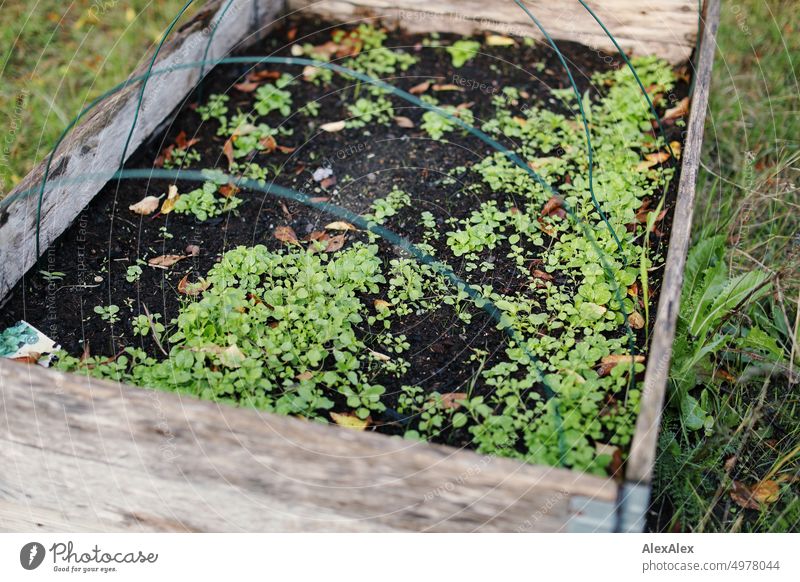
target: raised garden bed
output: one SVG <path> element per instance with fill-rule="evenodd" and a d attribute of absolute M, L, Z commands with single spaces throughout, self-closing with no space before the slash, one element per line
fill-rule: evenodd
<path fill-rule="evenodd" d="M 662 119 L 657 126 L 635 79 L 620 58 L 575 43 L 557 42 L 574 75 L 574 88 L 553 48 L 497 31 L 464 38 L 443 25 L 418 33 L 382 29 L 375 19 L 347 26 L 321 22 L 307 13 L 282 20 L 240 55 L 326 59 L 365 75 L 378 76 L 416 97 L 411 101 L 341 72 L 284 62 L 219 64 L 186 99 L 164 130 L 152 131 L 126 163 L 128 168 L 157 168 L 149 177 L 108 182 L 84 209 L 63 200 L 53 207 L 80 215 L 61 235 L 43 212 L 43 240 L 59 235 L 37 267 L 11 290 L 0 318 L 0 329 L 24 318 L 63 346 L 54 366 L 79 376 L 1 364 L 11 437 L 32 405 L 55 443 L 77 430 L 82 450 L 109 442 L 139 459 L 134 468 L 110 459 L 84 468 L 101 485 L 101 466 L 171 481 L 167 489 L 190 508 L 192 496 L 177 489 L 181 478 L 202 484 L 200 495 L 219 495 L 218 518 L 142 510 L 150 485 L 133 485 L 134 503 L 103 497 L 115 507 L 110 518 L 67 511 L 57 520 L 42 491 L 33 505 L 57 528 L 79 524 L 155 529 L 637 529 L 642 518 L 666 373 L 666 360 L 646 359 L 649 348 L 668 358 L 688 229 L 700 136 L 710 55 L 704 50 L 690 117 L 685 107 L 691 68 L 649 56 L 632 60 Z M 280 500 L 292 515 L 242 519 L 244 511 Z M 66 450 L 35 441 L 43 461 L 60 467 Z M 115 400 L 109 380 L 159 390 L 146 392 L 128 386 Z M 79 400 L 99 393 L 105 401 L 91 414 Z M 151 100 L 143 110 L 151 128 L 158 123 Z M 57 378 L 64 389 L 28 392 Z M 62 162 L 50 178 L 57 182 L 74 164 Z M 242 487 L 256 497 L 241 502 L 231 487 Z M 706 35 L 713 34 L 717 8 L 712 2 Z M 592 136 L 592 180 L 584 127 Z M 388 485 L 396 498 L 387 504 L 378 490 Z M 130 429 L 113 425 L 115 419 L 134 419 Z M 461 123 L 481 129 L 485 139 L 467 132 Z M 356 431 L 333 430 L 322 423 L 339 423 Z M 247 36 L 222 28 L 221 39 Z M 184 171 L 176 178 L 158 172 L 163 168 Z M 180 397 L 189 394 L 224 406 Z M 260 412 L 228 409 L 230 403 Z"/>

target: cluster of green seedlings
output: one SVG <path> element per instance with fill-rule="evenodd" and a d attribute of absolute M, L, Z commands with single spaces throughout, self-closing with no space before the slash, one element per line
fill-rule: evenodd
<path fill-rule="evenodd" d="M 501 315 L 500 326 L 511 333 L 501 361 L 486 366 L 486 353 L 476 349 L 469 363 L 476 371 L 454 403 L 452 394 L 429 393 L 424 386 L 402 385 L 396 411 L 405 417 L 407 438 L 432 440 L 453 429 L 467 431 L 479 452 L 547 464 L 561 464 L 602 475 L 611 459 L 597 444 L 626 447 L 632 436 L 640 395 L 634 376 L 642 372 L 630 331 L 648 327 L 648 275 L 661 259 L 648 249 L 655 211 L 644 224 L 636 219 L 645 198 L 657 198 L 672 176 L 671 168 L 640 168 L 641 157 L 666 146 L 651 134 L 647 108 L 642 106 L 638 85 L 626 68 L 594 76 L 594 85 L 606 88 L 603 98 L 582 98 L 594 142 L 594 194 L 619 240 L 619 245 L 598 212 L 589 186 L 585 138 L 580 118 L 529 106 L 520 113 L 520 92 L 510 87 L 495 98 L 495 115 L 481 126 L 488 134 L 514 141 L 516 153 L 549 184 L 559 185 L 560 199 L 499 152 L 470 168 L 478 180 L 458 195 L 491 192 L 491 197 L 466 216 L 439 220 L 430 211 L 420 214 L 425 232 L 416 247 L 434 257 L 438 252 L 432 243 L 444 240 L 448 251 L 468 272 L 493 270 L 493 258 L 501 252 L 529 283 L 505 293 L 486 285 L 472 286 L 484 299 L 472 300 L 466 288 L 448 283 L 434 267 L 405 256 L 383 260 L 374 233 L 331 254 L 312 243 L 295 244 L 274 252 L 261 245 L 232 249 L 206 274 L 207 289 L 197 298 L 185 297 L 178 316 L 166 325 L 159 314 L 137 316 L 133 332 L 169 346 L 169 358 L 159 359 L 131 346 L 111 363 L 99 356 L 82 361 L 64 354 L 57 365 L 157 389 L 171 390 L 326 422 L 332 409 L 345 406 L 361 419 L 385 412 L 383 378 L 403 379 L 409 372 L 407 337 L 391 333 L 394 325 L 410 315 L 426 315 L 447 305 L 466 325 L 489 301 Z M 229 114 L 226 95 L 215 95 L 198 111 L 204 120 L 216 119 L 220 136 L 238 135 L 236 159 L 258 148 L 259 139 L 279 133 L 248 113 Z M 378 77 L 408 68 L 415 58 L 383 48 L 384 32 L 361 25 L 352 37 L 361 50 L 344 65 Z M 351 105 L 352 125 L 381 123 L 393 114 L 388 99 L 371 92 Z M 374 202 L 366 220 L 383 225 L 411 207 L 410 195 L 397 187 Z M 634 62 L 643 83 L 654 93 L 670 91 L 674 82 L 671 68 L 653 58 Z M 258 115 L 290 114 L 291 96 L 282 80 L 256 93 Z M 211 177 L 201 189 L 180 198 L 197 217 L 217 214 L 215 193 L 220 184 Z M 437 141 L 458 127 L 452 120 L 431 111 L 424 113 L 422 129 Z M 465 40 L 448 49 L 457 67 L 478 53 L 479 44 Z M 469 124 L 475 121 L 468 109 L 445 108 Z M 112 324 L 118 316 L 109 306 L 94 310 Z M 629 358 L 626 365 L 601 366 L 607 357 Z M 324 60 L 330 57 L 307 45 L 304 54 Z M 128 280 L 136 280 L 142 272 L 136 264 L 128 269 Z M 571 92 L 556 92 L 556 96 L 575 106 Z M 327 72 L 320 68 L 312 82 L 325 82 Z M 439 266 L 449 268 L 446 256 L 436 256 Z M 543 213 L 556 199 L 559 212 Z M 247 165 L 241 172 L 258 172 Z M 382 298 L 368 303 L 366 296 Z"/>

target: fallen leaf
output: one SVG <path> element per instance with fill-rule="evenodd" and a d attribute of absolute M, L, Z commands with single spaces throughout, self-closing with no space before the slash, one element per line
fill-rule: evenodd
<path fill-rule="evenodd" d="M 376 310 L 381 311 L 389 309 L 392 305 L 390 303 L 384 300 L 380 299 L 376 299 L 374 302 L 374 306 Z"/>
<path fill-rule="evenodd" d="M 168 255 L 163 255 L 152 258 L 148 260 L 148 264 L 153 267 L 159 268 L 166 269 L 172 266 L 183 259 L 188 257 L 185 255 L 180 255 L 170 254 Z"/>
<path fill-rule="evenodd" d="M 225 198 L 230 198 L 234 196 L 240 189 L 233 184 L 227 184 L 219 187 L 218 190 L 221 195 Z"/>
<path fill-rule="evenodd" d="M 689 107 L 689 98 L 685 97 L 680 101 L 678 103 L 675 107 L 671 108 L 666 111 L 662 120 L 668 120 L 678 118 L 684 116 L 688 113 Z"/>
<path fill-rule="evenodd" d="M 639 171 L 643 171 L 652 167 L 656 165 L 661 164 L 665 162 L 670 158 L 670 154 L 666 152 L 657 152 L 645 155 L 645 160 L 638 164 L 636 169 Z"/>
<path fill-rule="evenodd" d="M 486 46 L 513 46 L 517 43 L 513 38 L 505 36 L 499 35 L 491 34 L 486 36 Z"/>
<path fill-rule="evenodd" d="M 532 272 L 532 276 L 537 279 L 540 279 L 546 281 L 553 281 L 554 277 L 550 274 L 546 272 L 542 271 L 538 269 L 534 269 Z"/>
<path fill-rule="evenodd" d="M 447 393 L 441 394 L 442 402 L 442 406 L 446 409 L 456 409 L 460 407 L 464 401 L 468 399 L 467 393 L 459 392 L 454 393 Z"/>
<path fill-rule="evenodd" d="M 277 147 L 278 151 L 279 151 L 284 154 L 289 154 L 294 152 L 297 148 L 295 147 L 286 146 L 278 145 Z"/>
<path fill-rule="evenodd" d="M 363 419 L 358 418 L 355 414 L 348 412 L 343 413 L 331 412 L 330 415 L 336 424 L 345 428 L 356 430 L 364 430 L 370 425 L 371 418 Z"/>
<path fill-rule="evenodd" d="M 268 154 L 271 153 L 277 149 L 278 145 L 274 137 L 270 135 L 260 140 L 259 143 L 264 149 L 263 151 Z"/>
<path fill-rule="evenodd" d="M 634 311 L 628 317 L 628 322 L 630 326 L 634 329 L 641 329 L 644 327 L 645 323 L 644 317 L 638 312 Z"/>
<path fill-rule="evenodd" d="M 287 226 L 279 226 L 275 228 L 273 235 L 276 239 L 282 242 L 293 244 L 298 243 L 298 239 L 295 232 L 291 227 Z"/>
<path fill-rule="evenodd" d="M 565 218 L 566 214 L 563 208 L 563 200 L 557 196 L 552 196 L 545 204 L 540 214 L 542 218 L 555 215 L 561 218 Z"/>
<path fill-rule="evenodd" d="M 337 251 L 342 248 L 346 241 L 345 234 L 332 236 L 327 239 L 327 243 L 325 248 L 325 252 L 333 252 Z"/>
<path fill-rule="evenodd" d="M 377 360 L 385 362 L 391 361 L 391 357 L 385 354 L 369 349 L 368 350 L 369 354 Z"/>
<path fill-rule="evenodd" d="M 622 475 L 621 470 L 623 462 L 622 454 L 620 448 L 616 446 L 604 443 L 596 443 L 595 447 L 596 451 L 599 455 L 608 455 L 611 459 L 606 469 L 609 476 L 621 479 Z"/>
<path fill-rule="evenodd" d="M 325 225 L 325 230 L 350 231 L 355 231 L 358 229 L 350 223 L 342 221 L 336 221 Z"/>
<path fill-rule="evenodd" d="M 185 131 L 182 130 L 178 135 L 175 140 L 175 146 L 181 149 L 185 150 L 194 145 L 201 140 L 198 138 L 187 139 L 187 135 Z"/>
<path fill-rule="evenodd" d="M 154 196 L 147 196 L 138 202 L 129 206 L 129 210 L 137 214 L 145 216 L 153 213 L 159 207 L 159 198 Z"/>
<path fill-rule="evenodd" d="M 235 135 L 226 140 L 223 146 L 223 155 L 228 159 L 228 165 L 229 169 L 234 165 L 234 159 L 233 142 Z"/>
<path fill-rule="evenodd" d="M 313 203 L 324 203 L 329 201 L 331 199 L 328 197 L 319 196 L 317 197 L 313 197 L 308 200 Z"/>
<path fill-rule="evenodd" d="M 295 376 L 296 379 L 300 381 L 305 381 L 309 380 L 314 376 L 313 372 L 309 371 L 305 371 L 305 372 L 299 374 Z"/>
<path fill-rule="evenodd" d="M 770 504 L 776 502 L 780 495 L 780 488 L 778 483 L 773 480 L 764 480 L 749 487 L 738 481 L 733 481 L 733 486 L 730 492 L 731 499 L 741 507 L 755 510 L 759 509 L 764 505 Z"/>
<path fill-rule="evenodd" d="M 463 88 L 458 86 L 454 84 L 434 84 L 431 88 L 435 91 L 454 91 L 463 92 L 464 90 Z"/>
<path fill-rule="evenodd" d="M 255 71 L 250 73 L 246 76 L 246 80 L 253 82 L 257 82 L 267 80 L 276 80 L 281 77 L 281 73 L 278 71 L 271 71 L 265 70 L 263 71 Z"/>
<path fill-rule="evenodd" d="M 409 89 L 409 93 L 416 95 L 424 93 L 430 89 L 431 85 L 431 81 L 425 81 L 414 86 Z"/>
<path fill-rule="evenodd" d="M 252 93 L 261 85 L 257 82 L 247 81 L 240 83 L 234 84 L 233 87 L 237 90 L 244 93 Z"/>
<path fill-rule="evenodd" d="M 170 185 L 168 189 L 168 193 L 167 197 L 163 203 L 160 211 L 162 215 L 163 214 L 169 214 L 174 208 L 176 203 L 180 197 L 178 190 L 176 185 Z"/>
<path fill-rule="evenodd" d="M 344 129 L 346 125 L 345 120 L 340 120 L 342 121 L 337 121 L 324 124 L 320 127 L 321 130 L 327 132 L 338 132 Z"/>
<path fill-rule="evenodd" d="M 410 118 L 403 116 L 395 116 L 394 120 L 397 126 L 403 128 L 414 128 L 415 126 L 414 122 Z"/>
<path fill-rule="evenodd" d="M 191 244 L 186 246 L 185 251 L 187 254 L 194 257 L 199 256 L 200 252 L 200 246 Z"/>
<path fill-rule="evenodd" d="M 181 294 L 193 297 L 208 289 L 210 285 L 210 281 L 203 279 L 195 283 L 190 283 L 188 280 L 189 275 L 187 273 L 179 282 L 177 286 L 177 290 Z"/>
<path fill-rule="evenodd" d="M 736 465 L 738 459 L 737 455 L 733 455 L 727 459 L 726 459 L 723 466 L 726 471 L 729 475 Z"/>
<path fill-rule="evenodd" d="M 633 363 L 644 363 L 645 357 L 641 355 L 609 355 L 601 359 L 601 363 L 597 374 L 602 377 L 608 375 L 614 367 L 615 367 L 619 364 L 624 364 L 629 365 Z"/>
<path fill-rule="evenodd" d="M 680 142 L 676 141 L 672 141 L 669 145 L 675 157 L 678 161 L 681 157 L 682 150 L 682 146 Z"/>

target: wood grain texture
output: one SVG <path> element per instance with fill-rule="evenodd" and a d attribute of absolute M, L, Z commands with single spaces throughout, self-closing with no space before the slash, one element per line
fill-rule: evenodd
<path fill-rule="evenodd" d="M 322 0 L 288 0 L 289 8 L 301 12 L 310 12 L 342 22 L 358 19 L 379 19 L 391 25 L 397 25 L 413 34 L 433 31 L 472 34 L 488 30 L 521 37 L 542 38 L 541 33 L 524 11 L 511 0 Z M 637 55 L 655 54 L 675 64 L 688 60 L 695 45 L 698 29 L 698 3 L 694 0 L 594 0 L 587 3 L 610 30 L 624 50 Z M 577 2 L 554 2 L 550 0 L 528 0 L 525 4 L 554 39 L 579 42 L 591 47 L 615 53 L 615 47 L 588 12 Z"/>
<path fill-rule="evenodd" d="M 681 175 L 663 281 L 650 348 L 640 409 L 626 471 L 626 479 L 633 483 L 651 483 L 657 450 L 657 442 L 667 386 L 669 369 L 679 310 L 684 271 L 691 234 L 698 171 L 700 164 L 705 119 L 711 83 L 711 76 L 716 46 L 716 34 L 719 23 L 720 0 L 707 0 L 703 21 L 703 32 L 694 70 L 694 90 L 682 157 Z"/>
<path fill-rule="evenodd" d="M 0 360 L 0 529 L 7 531 L 58 531 L 73 530 L 134 531 L 560 531 L 588 500 L 612 503 L 618 489 L 612 481 L 565 470 L 533 466 L 442 446 L 418 443 L 221 405 L 171 393 L 157 392 Z"/>
<path fill-rule="evenodd" d="M 106 100 L 86 116 L 61 145 L 51 167 L 50 178 L 65 180 L 65 184 L 48 186 L 42 203 L 41 248 L 42 253 L 72 223 L 79 213 L 96 195 L 119 166 L 124 144 L 130 132 L 141 84 L 135 83 Z M 222 21 L 217 17 L 227 0 L 210 0 L 192 20 L 174 32 L 162 48 L 154 69 L 167 69 L 168 73 L 152 77 L 148 82 L 135 130 L 127 152 L 129 157 L 143 141 L 150 136 L 175 108 L 180 105 L 199 79 L 200 68 L 169 70 L 173 66 L 201 60 L 213 25 L 216 29 L 208 59 L 221 58 L 236 46 L 245 46 L 255 37 L 252 33 L 256 8 L 263 29 L 278 15 L 283 6 L 282 0 L 234 0 Z M 38 191 L 45 169 L 44 162 L 35 167 L 8 195 L 11 199 L 21 192 L 36 188 L 37 194 L 16 200 L 0 212 L 0 301 L 36 261 L 35 237 L 38 197 Z M 152 56 L 147 56 L 132 77 L 145 73 Z M 88 175 L 100 176 L 93 179 L 81 178 Z"/>

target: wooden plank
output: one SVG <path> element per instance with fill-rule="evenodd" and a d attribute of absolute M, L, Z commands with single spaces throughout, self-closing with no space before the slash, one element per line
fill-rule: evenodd
<path fill-rule="evenodd" d="M 716 45 L 716 34 L 719 23 L 720 0 L 707 0 L 703 23 L 702 43 L 699 49 L 694 77 L 694 91 L 683 151 L 681 175 L 663 281 L 650 349 L 640 409 L 626 471 L 626 479 L 633 483 L 651 483 L 657 450 L 657 442 L 668 379 L 669 368 L 679 309 L 685 264 L 689 245 L 695 200 L 697 176 L 701 159 L 705 119 L 711 83 L 711 77 Z"/>
<path fill-rule="evenodd" d="M 541 33 L 522 9 L 511 0 L 488 2 L 484 0 L 454 0 L 433 2 L 426 0 L 288 0 L 289 9 L 317 14 L 338 21 L 376 18 L 414 33 L 437 32 L 451 32 L 468 35 L 488 30 L 516 36 L 541 38 Z M 587 2 L 613 34 L 623 49 L 637 55 L 655 54 L 675 64 L 687 61 L 695 45 L 698 29 L 698 3 L 694 0 L 593 0 Z M 549 0 L 529 0 L 524 3 L 554 39 L 580 42 L 590 47 L 616 53 L 615 47 L 588 12 L 576 2 L 553 2 Z"/>
<path fill-rule="evenodd" d="M 420 443 L 220 405 L 180 395 L 147 390 L 0 360 L 0 529 L 17 531 L 90 529 L 110 531 L 554 531 L 563 530 L 571 517 L 594 501 L 613 505 L 618 489 L 612 481 L 562 469 L 533 466 L 447 447 Z"/>
<path fill-rule="evenodd" d="M 71 224 L 78 214 L 102 188 L 106 180 L 75 182 L 82 176 L 88 174 L 112 175 L 118 168 L 124 145 L 130 130 L 140 89 L 137 82 L 101 104 L 76 127 L 62 144 L 51 168 L 50 177 L 73 181 L 47 189 L 42 205 L 41 244 L 42 253 Z M 244 46 L 256 38 L 251 29 L 256 13 L 263 24 L 261 31 L 278 15 L 283 6 L 282 0 L 234 0 L 223 19 L 219 21 L 219 14 L 228 0 L 211 0 L 190 22 L 174 32 L 159 54 L 155 69 L 168 69 L 178 64 L 201 61 L 214 23 L 216 29 L 209 55 L 210 59 L 221 58 L 233 49 Z M 0 298 L 4 298 L 36 260 L 35 237 L 38 195 L 12 202 L 7 208 L 0 207 Z M 148 83 L 135 131 L 127 151 L 129 157 L 137 148 L 185 98 L 199 80 L 200 68 L 174 70 L 151 79 Z M 9 193 L 9 199 L 21 192 L 38 187 L 44 174 L 45 163 L 41 163 Z M 133 76 L 144 74 L 152 57 L 148 56 Z"/>

